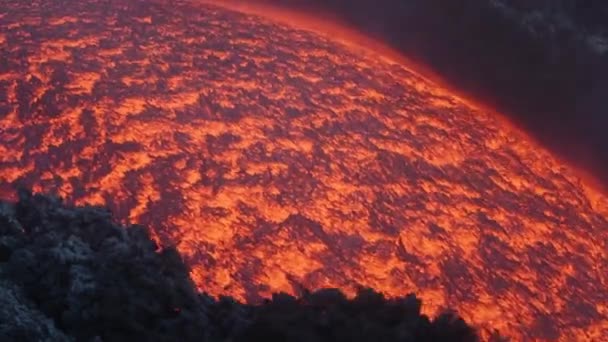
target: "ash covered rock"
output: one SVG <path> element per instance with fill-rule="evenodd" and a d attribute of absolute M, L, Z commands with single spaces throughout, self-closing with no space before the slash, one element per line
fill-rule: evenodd
<path fill-rule="evenodd" d="M 158 249 L 145 228 L 136 226 L 124 227 L 114 223 L 108 210 L 96 207 L 68 207 L 57 198 L 21 191 L 17 203 L 0 202 L 0 340 L 5 341 L 110 341 L 137 340 L 160 341 L 477 341 L 475 330 L 453 313 L 445 313 L 433 320 L 421 314 L 421 301 L 413 295 L 389 300 L 371 290 L 362 290 L 350 301 L 339 290 L 321 290 L 313 293 L 305 292 L 299 299 L 285 294 L 277 294 L 260 305 L 244 305 L 229 297 L 217 299 L 197 292 L 178 253 L 172 248 Z"/>
<path fill-rule="evenodd" d="M 57 340 L 58 331 L 74 340 L 85 341 L 99 337 L 106 342 L 135 338 L 154 341 L 192 340 L 205 338 L 210 331 L 204 306 L 198 304 L 198 296 L 188 276 L 188 272 L 176 251 L 169 248 L 157 253 L 157 247 L 143 227 L 124 228 L 113 223 L 110 214 L 103 209 L 94 207 L 68 208 L 55 198 L 21 192 L 18 204 L 12 205 L 3 202 L 0 219 L 1 243 L 4 257 L 0 266 L 0 276 L 4 281 L 13 283 L 13 287 L 3 287 L 3 301 L 10 294 L 15 298 L 5 306 L 3 310 L 23 310 L 20 316 L 5 314 L 0 335 L 21 340 L 23 336 L 33 340 Z M 28 335 L 16 335 L 26 319 L 42 323 L 28 324 L 34 332 L 28 331 Z"/>

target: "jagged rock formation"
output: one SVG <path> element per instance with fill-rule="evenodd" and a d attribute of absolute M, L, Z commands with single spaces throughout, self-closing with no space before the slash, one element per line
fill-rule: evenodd
<path fill-rule="evenodd" d="M 420 313 L 421 303 L 414 295 L 390 300 L 371 290 L 361 290 L 355 299 L 349 300 L 338 290 L 325 290 L 304 294 L 300 299 L 284 294 L 278 294 L 260 306 L 244 305 L 227 296 L 217 300 L 197 292 L 179 255 L 173 248 L 159 249 L 144 227 L 122 227 L 113 222 L 108 211 L 97 207 L 67 207 L 56 198 L 30 194 L 23 191 L 17 204 L 0 201 L 0 340 L 7 341 L 203 341 L 454 341 L 462 342 L 477 341 L 475 331 L 456 315 L 448 312 L 431 321 Z"/>

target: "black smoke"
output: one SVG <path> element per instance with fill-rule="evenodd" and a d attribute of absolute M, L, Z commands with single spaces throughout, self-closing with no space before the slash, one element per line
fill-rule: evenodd
<path fill-rule="evenodd" d="M 563 157 L 588 169 L 608 183 L 608 81 L 608 1 L 601 0 L 578 1 L 574 0 L 533 1 L 525 0 L 258 0 L 263 2 L 316 12 L 330 13 L 351 25 L 387 43 L 413 59 L 429 66 L 454 87 L 508 114 L 512 120 L 530 132 L 542 143 Z"/>
<path fill-rule="evenodd" d="M 57 198 L 20 191 L 18 203 L 0 202 L 0 340 L 7 341 L 313 341 L 478 341 L 475 330 L 454 313 L 446 312 L 432 320 L 421 314 L 421 301 L 412 295 L 396 299 L 387 299 L 372 290 L 362 289 L 354 299 L 347 299 L 340 291 L 328 289 L 304 294 L 299 298 L 279 293 L 263 304 L 254 306 L 242 304 L 229 297 L 216 299 L 197 291 L 179 254 L 172 248 L 159 249 L 145 228 L 137 226 L 123 227 L 113 222 L 110 212 L 100 207 L 68 207 Z"/>

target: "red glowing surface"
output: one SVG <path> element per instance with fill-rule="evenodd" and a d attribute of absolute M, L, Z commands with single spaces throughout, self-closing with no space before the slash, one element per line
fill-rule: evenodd
<path fill-rule="evenodd" d="M 424 299 L 426 313 L 450 306 L 481 329 L 497 328 L 516 338 L 558 338 L 567 341 L 608 339 L 608 204 L 606 196 L 582 182 L 571 166 L 565 165 L 495 113 L 458 95 L 417 66 L 389 49 L 348 29 L 281 10 L 248 6 L 231 8 L 244 14 L 207 4 L 81 1 L 71 5 L 52 0 L 9 4 L 0 9 L 0 40 L 4 67 L 0 71 L 0 197 L 12 198 L 15 185 L 24 183 L 38 191 L 57 191 L 70 202 L 108 205 L 119 219 L 151 226 L 161 241 L 175 243 L 191 267 L 194 281 L 212 295 L 228 294 L 250 302 L 277 291 L 296 293 L 302 288 L 338 287 L 350 293 L 359 285 L 369 286 L 393 296 L 416 292 Z"/>

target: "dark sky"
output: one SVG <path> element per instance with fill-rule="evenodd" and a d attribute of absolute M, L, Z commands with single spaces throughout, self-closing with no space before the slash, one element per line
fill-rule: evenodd
<path fill-rule="evenodd" d="M 267 3 L 279 4 L 298 9 L 328 13 L 385 42 L 412 58 L 429 66 L 455 87 L 510 115 L 511 120 L 523 127 L 545 145 L 565 158 L 591 172 L 608 185 L 608 1 L 600 0 L 579 1 L 575 0 L 534 1 L 522 0 L 260 0 Z"/>

